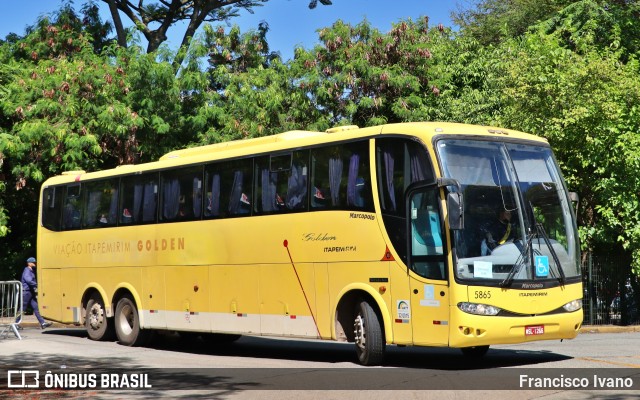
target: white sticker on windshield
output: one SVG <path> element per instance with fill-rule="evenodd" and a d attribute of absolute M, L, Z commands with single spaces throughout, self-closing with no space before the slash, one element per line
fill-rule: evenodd
<path fill-rule="evenodd" d="M 477 278 L 489 278 L 489 279 L 493 278 L 492 266 L 492 262 L 482 261 L 474 261 L 474 277 Z"/>

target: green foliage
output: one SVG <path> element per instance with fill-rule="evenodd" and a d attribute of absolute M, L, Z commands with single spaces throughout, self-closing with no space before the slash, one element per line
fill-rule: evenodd
<path fill-rule="evenodd" d="M 297 49 L 291 68 L 300 73 L 299 85 L 309 92 L 309 96 L 314 104 L 328 119 L 331 125 L 354 123 L 361 126 L 366 126 L 384 123 L 424 119 L 432 112 L 440 91 L 430 80 L 431 52 L 430 47 L 434 41 L 438 40 L 443 30 L 434 29 L 429 30 L 427 17 L 414 22 L 410 20 L 399 22 L 386 35 L 375 29 L 366 21 L 354 26 L 338 21 L 330 28 L 323 29 L 318 33 L 322 44 L 311 50 Z"/>
<path fill-rule="evenodd" d="M 523 35 L 531 26 L 547 19 L 574 1 L 570 0 L 477 0 L 472 2 L 470 7 L 461 9 L 452 14 L 453 20 L 461 29 L 464 34 L 473 38 L 483 45 L 498 44 L 505 40 Z"/>
<path fill-rule="evenodd" d="M 67 170 L 83 169 L 89 171 L 113 167 L 121 164 L 154 160 L 167 151 L 193 141 L 196 133 L 183 129 L 182 89 L 170 63 L 155 61 L 153 55 L 143 54 L 138 46 L 125 49 L 111 44 L 98 54 L 91 36 L 84 29 L 87 25 L 71 23 L 74 19 L 66 13 L 59 13 L 60 20 L 43 19 L 25 38 L 0 45 L 0 160 L 3 184 L 0 188 L 3 192 L 0 198 L 0 234 L 8 235 L 0 243 L 8 249 L 2 260 L 10 264 L 4 257 L 23 258 L 27 247 L 33 250 L 40 183 L 47 178 Z"/>
<path fill-rule="evenodd" d="M 637 253 L 640 248 L 640 182 L 638 174 L 640 163 L 640 140 L 637 134 L 640 129 L 640 81 L 638 77 L 639 65 L 633 57 L 626 63 L 620 61 L 629 56 L 628 50 L 619 48 L 621 31 L 609 14 L 588 0 L 571 6 L 559 13 L 552 23 L 541 24 L 539 29 L 518 40 L 509 41 L 502 46 L 499 54 L 504 72 L 496 83 L 502 89 L 503 107 L 499 120 L 500 124 L 539 134 L 548 138 L 557 155 L 569 187 L 580 195 L 579 223 L 584 247 L 592 248 L 599 245 L 620 243 L 628 251 Z"/>

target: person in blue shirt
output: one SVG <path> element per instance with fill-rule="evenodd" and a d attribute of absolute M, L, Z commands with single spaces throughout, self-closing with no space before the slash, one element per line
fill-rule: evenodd
<path fill-rule="evenodd" d="M 36 259 L 33 257 L 26 259 L 27 265 L 23 271 L 21 279 L 23 290 L 23 314 L 29 305 L 31 306 L 36 317 L 42 329 L 45 329 L 53 324 L 50 322 L 45 322 L 41 315 L 40 315 L 36 296 L 37 292 L 37 283 L 34 269 L 36 268 Z"/>

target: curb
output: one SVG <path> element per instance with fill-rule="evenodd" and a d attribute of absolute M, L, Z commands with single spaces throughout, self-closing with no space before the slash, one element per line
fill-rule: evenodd
<path fill-rule="evenodd" d="M 580 328 L 579 332 L 580 334 L 597 333 L 621 333 L 636 332 L 640 332 L 640 326 L 636 325 L 628 326 L 603 325 L 601 326 L 584 326 Z"/>

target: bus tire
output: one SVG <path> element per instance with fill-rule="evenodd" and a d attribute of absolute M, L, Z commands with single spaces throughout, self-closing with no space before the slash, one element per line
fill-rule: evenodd
<path fill-rule="evenodd" d="M 117 304 L 114 321 L 116 334 L 118 338 L 119 343 L 128 346 L 139 346 L 145 344 L 150 331 L 141 329 L 138 311 L 135 303 L 130 297 L 126 296 L 120 299 Z"/>
<path fill-rule="evenodd" d="M 107 318 L 105 305 L 99 293 L 95 292 L 90 297 L 86 305 L 85 326 L 89 338 L 96 341 L 104 341 L 113 339 L 113 324 L 109 318 Z"/>
<path fill-rule="evenodd" d="M 465 357 L 467 357 L 473 359 L 481 359 L 487 352 L 489 348 L 489 344 L 484 346 L 480 346 L 466 347 L 460 349 Z"/>
<path fill-rule="evenodd" d="M 354 318 L 354 328 L 356 351 L 357 356 L 360 363 L 367 366 L 379 365 L 383 362 L 385 350 L 385 341 L 380 320 L 373 308 L 367 301 L 361 300 L 356 306 Z"/>

